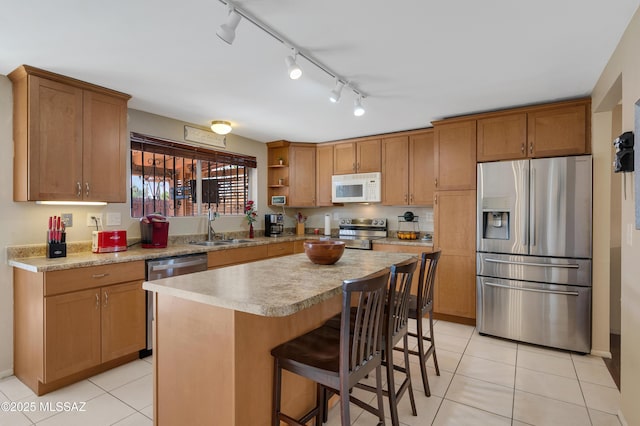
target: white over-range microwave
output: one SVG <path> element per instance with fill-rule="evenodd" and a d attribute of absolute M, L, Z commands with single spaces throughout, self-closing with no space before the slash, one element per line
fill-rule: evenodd
<path fill-rule="evenodd" d="M 375 172 L 371 173 L 350 174 L 342 175 L 332 175 L 332 203 L 338 203 L 363 202 L 365 203 L 381 201 L 381 172 Z"/>

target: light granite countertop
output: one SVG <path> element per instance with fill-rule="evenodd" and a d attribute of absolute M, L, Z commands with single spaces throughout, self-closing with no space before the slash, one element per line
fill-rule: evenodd
<path fill-rule="evenodd" d="M 168 278 L 143 283 L 143 289 L 219 307 L 269 317 L 280 317 L 290 315 L 341 294 L 342 280 L 362 277 L 413 257 L 409 254 L 370 251 L 366 250 L 346 250 L 341 258 L 335 265 L 317 265 L 310 262 L 305 254 L 297 254 Z"/>
<path fill-rule="evenodd" d="M 301 240 L 322 238 L 315 235 L 306 235 L 300 236 L 294 235 L 286 236 L 274 237 L 262 237 L 256 238 L 249 242 L 236 243 L 220 246 L 201 246 L 189 244 L 185 241 L 181 243 L 170 243 L 167 248 L 157 249 L 146 249 L 136 246 L 125 251 L 114 253 L 90 253 L 90 245 L 82 247 L 83 251 L 68 254 L 66 257 L 50 259 L 42 255 L 44 251 L 42 245 L 7 247 L 7 261 L 10 266 L 33 272 L 45 272 L 85 267 L 168 257 L 222 250 Z M 375 244 L 387 244 L 432 247 L 432 243 L 419 240 L 400 240 L 396 238 L 375 239 Z"/>

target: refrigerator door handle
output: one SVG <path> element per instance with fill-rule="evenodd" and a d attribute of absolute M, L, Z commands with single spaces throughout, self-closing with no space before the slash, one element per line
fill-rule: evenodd
<path fill-rule="evenodd" d="M 531 165 L 530 196 L 530 231 L 531 247 L 536 245 L 535 239 L 536 241 L 536 190 L 535 186 L 536 178 L 536 172 L 535 168 Z"/>
<path fill-rule="evenodd" d="M 580 266 L 577 264 L 555 264 L 541 263 L 525 262 L 509 261 L 496 259 L 492 259 L 488 258 L 490 259 L 485 259 L 486 262 L 491 263 L 507 264 L 523 266 L 546 267 L 560 268 L 571 269 L 579 269 Z"/>
<path fill-rule="evenodd" d="M 512 290 L 529 291 L 527 292 L 545 293 L 562 295 L 573 296 L 579 296 L 579 292 L 567 291 L 549 290 L 539 289 L 520 287 L 516 287 L 489 282 L 484 282 L 483 284 L 488 286 L 495 287 L 504 288 Z"/>
<path fill-rule="evenodd" d="M 522 219 L 521 223 L 522 231 L 522 239 L 524 246 L 528 246 L 529 242 L 528 237 L 529 239 L 527 225 L 528 227 L 528 221 Z M 528 180 L 529 176 L 528 169 L 526 172 L 522 174 L 523 185 L 522 190 L 522 194 L 528 194 L 529 184 Z M 528 217 L 527 207 L 528 208 L 527 204 L 523 200 L 522 216 L 520 217 L 524 218 Z"/>

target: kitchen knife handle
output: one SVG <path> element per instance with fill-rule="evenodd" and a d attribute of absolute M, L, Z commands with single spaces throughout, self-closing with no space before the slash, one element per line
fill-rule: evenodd
<path fill-rule="evenodd" d="M 86 194 L 87 198 L 89 196 L 90 190 L 89 182 L 85 182 Z"/>
<path fill-rule="evenodd" d="M 82 187 L 81 182 L 78 181 L 77 184 L 77 197 L 80 198 L 82 194 Z"/>

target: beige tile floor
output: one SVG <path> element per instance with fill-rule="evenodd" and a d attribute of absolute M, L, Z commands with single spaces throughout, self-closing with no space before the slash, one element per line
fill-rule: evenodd
<path fill-rule="evenodd" d="M 473 327 L 440 321 L 434 325 L 441 376 L 436 376 L 432 361 L 429 371 L 432 396 L 427 399 L 422 389 L 418 366 L 414 357 L 410 360 L 418 417 L 411 416 L 408 394 L 400 403 L 400 423 L 407 426 L 420 425 L 621 425 L 616 417 L 620 395 L 601 358 L 571 354 L 479 335 Z M 41 425 L 52 426 L 93 425 L 143 426 L 152 425 L 152 381 L 151 358 L 138 360 L 38 398 L 24 385 L 14 377 L 0 380 L 0 402 L 15 403 L 13 408 L 36 407 L 35 411 L 14 412 L 0 411 L 0 426 Z M 376 425 L 377 419 L 352 404 L 352 424 L 359 426 Z M 84 411 L 58 411 L 57 402 L 85 402 Z M 340 425 L 339 409 L 335 408 L 330 413 L 328 426 Z M 375 396 L 356 389 L 358 397 L 373 400 Z M 50 409 L 39 410 L 41 404 Z"/>

